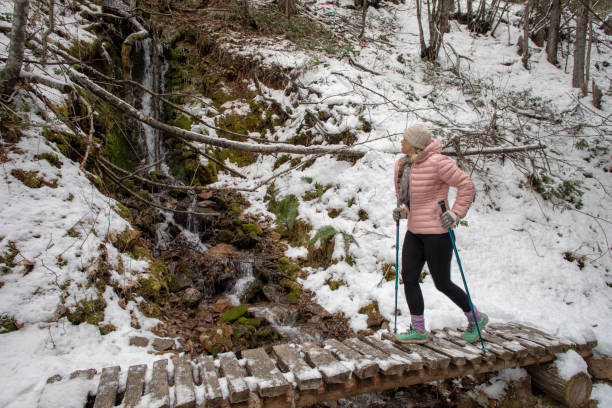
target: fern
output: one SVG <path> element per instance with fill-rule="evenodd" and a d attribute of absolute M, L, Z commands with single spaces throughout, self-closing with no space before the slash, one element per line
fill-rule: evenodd
<path fill-rule="evenodd" d="M 338 232 L 331 226 L 325 226 L 320 228 L 312 239 L 309 243 L 309 246 L 314 246 L 318 241 L 320 247 L 326 249 L 326 255 L 328 260 L 330 260 L 333 253 L 334 247 L 333 242 L 329 242 Z"/>
<path fill-rule="evenodd" d="M 285 196 L 281 201 L 275 202 L 272 209 L 276 216 L 277 220 L 277 224 L 286 228 L 288 232 L 293 230 L 298 213 L 299 202 L 294 195 Z"/>

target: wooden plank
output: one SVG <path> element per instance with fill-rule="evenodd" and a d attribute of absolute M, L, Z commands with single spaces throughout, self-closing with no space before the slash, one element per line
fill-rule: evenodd
<path fill-rule="evenodd" d="M 511 327 L 515 328 L 520 334 L 521 332 L 523 337 L 543 345 L 556 354 L 562 352 L 567 351 L 572 345 L 571 343 L 565 342 L 544 333 L 536 329 L 516 323 L 511 323 Z"/>
<path fill-rule="evenodd" d="M 146 365 L 134 365 L 129 367 L 126 384 L 126 389 L 123 404 L 123 408 L 133 408 L 138 404 L 143 394 L 145 380 L 145 376 L 147 367 Z"/>
<path fill-rule="evenodd" d="M 350 379 L 352 371 L 346 366 L 336 359 L 329 350 L 323 349 L 312 343 L 305 343 L 302 347 L 307 362 L 318 369 L 322 375 L 325 383 L 332 384 L 344 383 Z"/>
<path fill-rule="evenodd" d="M 483 356 L 480 351 L 476 352 L 472 352 L 465 348 L 457 345 L 442 336 L 436 331 L 431 331 L 430 336 L 431 338 L 429 342 L 424 345 L 429 347 L 432 346 L 437 348 L 444 347 L 443 352 L 452 357 L 451 363 L 455 364 L 456 361 L 462 358 L 473 365 L 478 365 L 483 361 Z"/>
<path fill-rule="evenodd" d="M 355 376 L 361 379 L 364 379 L 372 377 L 377 373 L 379 368 L 377 363 L 367 358 L 353 349 L 334 339 L 327 339 L 324 343 L 326 349 L 332 352 L 333 355 L 340 360 L 347 366 L 352 369 Z"/>
<path fill-rule="evenodd" d="M 229 391 L 229 399 L 231 403 L 237 403 L 247 401 L 249 398 L 249 389 L 243 377 L 242 371 L 234 353 L 230 352 L 218 354 L 221 374 L 226 378 Z"/>
<path fill-rule="evenodd" d="M 120 366 L 115 366 L 113 367 L 108 367 L 104 368 L 101 374 L 94 405 L 94 408 L 110 408 L 115 406 L 117 395 Z"/>
<path fill-rule="evenodd" d="M 416 353 L 422 358 L 424 366 L 434 369 L 445 369 L 449 367 L 451 360 L 449 356 L 418 344 L 405 344 L 395 341 L 393 334 L 387 332 L 382 334 L 383 338 L 392 342 L 395 347 L 409 354 Z"/>
<path fill-rule="evenodd" d="M 395 347 L 394 346 L 392 341 L 380 339 L 374 336 L 368 336 L 362 339 L 367 343 L 395 359 L 406 363 L 406 370 L 420 370 L 423 366 L 423 359 L 416 353 L 412 353 L 406 352 Z"/>
<path fill-rule="evenodd" d="M 247 370 L 250 375 L 257 378 L 257 388 L 258 394 L 262 397 L 277 397 L 285 394 L 292 388 L 291 385 L 285 378 L 269 357 L 263 348 L 256 348 L 242 351 L 242 356 L 246 361 Z"/>
<path fill-rule="evenodd" d="M 175 397 L 174 408 L 195 408 L 195 394 L 192 370 L 190 362 L 184 357 L 173 358 L 174 368 L 174 381 Z"/>
<path fill-rule="evenodd" d="M 169 408 L 170 401 L 169 396 L 168 376 L 167 367 L 168 360 L 167 359 L 155 361 L 153 364 L 151 384 L 150 388 L 151 392 L 151 405 L 160 408 Z"/>
<path fill-rule="evenodd" d="M 223 403 L 223 393 L 215 367 L 214 361 L 212 356 L 203 356 L 203 355 L 198 358 L 198 363 L 202 385 L 204 388 L 204 392 L 207 408 L 219 408 Z"/>
<path fill-rule="evenodd" d="M 272 347 L 280 368 L 286 371 L 291 371 L 293 374 L 300 390 L 318 389 L 322 382 L 322 374 L 315 368 L 310 367 L 301 356 L 299 350 L 296 346 L 287 344 L 277 345 Z"/>
<path fill-rule="evenodd" d="M 494 343 L 500 346 L 509 351 L 513 354 L 513 358 L 520 359 L 524 358 L 528 353 L 528 349 L 515 340 L 508 340 L 497 336 L 488 331 L 483 334 L 483 338 L 486 342 L 490 343 Z"/>
<path fill-rule="evenodd" d="M 447 339 L 458 345 L 462 346 L 472 352 L 483 353 L 479 339 L 477 343 L 469 343 L 461 338 L 462 333 L 457 330 L 446 328 L 443 330 L 447 335 Z M 484 344 L 487 353 L 482 356 L 486 361 L 493 362 L 498 357 L 504 360 L 508 360 L 512 358 L 512 352 L 501 347 L 493 343 Z"/>
<path fill-rule="evenodd" d="M 352 338 L 342 341 L 345 345 L 352 348 L 362 354 L 367 358 L 376 361 L 381 371 L 384 375 L 400 375 L 409 368 L 409 364 L 406 360 L 394 358 L 388 354 L 364 342 L 357 338 Z"/>
<path fill-rule="evenodd" d="M 529 354 L 533 355 L 537 357 L 543 356 L 549 353 L 545 347 L 539 344 L 523 338 L 517 335 L 511 328 L 507 328 L 501 329 L 491 327 L 487 330 L 493 334 L 504 339 L 517 341 L 527 349 Z"/>

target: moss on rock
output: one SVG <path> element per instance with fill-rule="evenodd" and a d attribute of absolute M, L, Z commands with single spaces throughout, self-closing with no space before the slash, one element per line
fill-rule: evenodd
<path fill-rule="evenodd" d="M 248 309 L 246 304 L 242 304 L 240 305 L 232 308 L 225 312 L 221 315 L 221 321 L 225 323 L 230 323 L 238 319 L 247 313 Z"/>
<path fill-rule="evenodd" d="M 104 310 L 106 307 L 106 301 L 100 296 L 95 298 L 83 300 L 77 303 L 74 307 L 67 311 L 66 315 L 68 319 L 72 324 L 77 325 L 86 322 L 93 325 L 97 325 L 104 320 Z"/>

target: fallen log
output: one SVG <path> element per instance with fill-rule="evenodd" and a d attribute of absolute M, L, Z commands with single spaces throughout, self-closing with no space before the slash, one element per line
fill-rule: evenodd
<path fill-rule="evenodd" d="M 588 403 L 592 388 L 592 381 L 589 375 L 584 372 L 578 372 L 568 379 L 562 377 L 559 373 L 557 367 L 554 363 L 546 363 L 548 364 L 536 365 L 527 367 L 527 371 L 531 375 L 533 384 L 537 387 L 556 400 L 571 408 L 586 406 Z"/>
<path fill-rule="evenodd" d="M 587 359 L 588 369 L 589 373 L 596 379 L 603 380 L 612 381 L 612 357 L 608 356 L 593 356 Z"/>

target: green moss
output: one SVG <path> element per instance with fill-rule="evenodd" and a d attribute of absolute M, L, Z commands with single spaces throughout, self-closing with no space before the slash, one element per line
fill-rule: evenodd
<path fill-rule="evenodd" d="M 131 212 L 128 207 L 122 204 L 118 203 L 116 207 L 115 206 L 115 211 L 124 219 L 130 222 L 134 221 L 133 220 Z"/>
<path fill-rule="evenodd" d="M 5 253 L 2 255 L 0 255 L 0 263 L 4 264 L 3 272 L 8 272 L 12 268 L 16 266 L 15 259 L 19 252 L 14 241 L 9 241 Z"/>
<path fill-rule="evenodd" d="M 170 124 L 182 129 L 187 130 L 191 130 L 191 122 L 189 118 L 185 115 L 182 115 L 177 118 L 171 121 Z"/>
<path fill-rule="evenodd" d="M 241 204 L 235 201 L 229 204 L 227 209 L 229 217 L 235 217 L 233 218 L 240 216 L 242 212 Z"/>
<path fill-rule="evenodd" d="M 244 167 L 252 164 L 256 162 L 258 156 L 256 153 L 229 149 L 217 149 L 215 155 L 217 159 L 224 163 L 228 159 L 232 163 L 240 167 Z"/>
<path fill-rule="evenodd" d="M 34 156 L 35 159 L 40 160 L 45 160 L 50 164 L 60 169 L 63 163 L 59 160 L 59 158 L 56 154 L 50 153 L 44 153 L 42 154 L 38 154 Z"/>
<path fill-rule="evenodd" d="M 280 281 L 282 286 L 289 291 L 288 296 L 288 300 L 290 304 L 297 304 L 301 298 L 302 292 L 302 287 L 296 282 L 290 279 L 284 278 Z"/>
<path fill-rule="evenodd" d="M 97 325 L 104 320 L 104 310 L 106 307 L 106 301 L 101 297 L 91 299 L 83 300 L 76 304 L 73 309 L 68 311 L 66 315 L 68 319 L 72 324 L 77 325 L 86 322 L 93 325 Z"/>
<path fill-rule="evenodd" d="M 106 335 L 114 331 L 116 331 L 116 327 L 115 326 L 111 324 L 107 324 L 107 325 L 100 326 L 99 329 L 101 335 Z"/>
<path fill-rule="evenodd" d="M 225 243 L 229 243 L 233 240 L 234 236 L 234 233 L 230 230 L 225 229 L 223 230 L 219 230 L 217 233 L 217 240 L 220 242 Z"/>
<path fill-rule="evenodd" d="M 273 168 L 274 170 L 278 168 L 284 164 L 285 163 L 291 160 L 291 156 L 286 154 L 285 155 L 281 155 L 281 156 L 277 158 L 273 166 Z"/>
<path fill-rule="evenodd" d="M 43 131 L 43 136 L 49 141 L 54 143 L 63 155 L 74 161 L 79 161 L 85 153 L 86 147 L 85 141 L 78 137 L 70 133 L 50 131 L 50 130 Z M 66 112 L 66 118 L 68 115 L 66 110 Z"/>
<path fill-rule="evenodd" d="M 246 314 L 248 310 L 246 304 L 242 304 L 240 305 L 232 308 L 225 312 L 221 315 L 221 321 L 225 323 L 230 323 L 236 320 Z"/>
<path fill-rule="evenodd" d="M 359 309 L 358 313 L 362 314 L 366 314 L 368 315 L 374 313 L 378 313 L 378 306 L 377 302 L 373 302 Z"/>
<path fill-rule="evenodd" d="M 145 302 L 141 302 L 138 306 L 139 309 L 145 316 L 153 318 L 159 318 L 161 315 L 161 311 L 160 307 L 156 303 L 144 301 Z"/>
<path fill-rule="evenodd" d="M 339 209 L 331 208 L 329 209 L 328 210 L 328 216 L 331 218 L 335 218 L 339 216 L 342 211 L 342 209 Z"/>
<path fill-rule="evenodd" d="M 332 291 L 334 291 L 338 289 L 339 287 L 347 285 L 345 284 L 347 283 L 341 280 L 332 280 L 326 283 L 328 284 L 328 285 Z"/>
<path fill-rule="evenodd" d="M 270 327 L 266 327 L 257 331 L 256 336 L 263 339 L 268 338 L 273 336 L 274 332 Z"/>
<path fill-rule="evenodd" d="M 41 188 L 44 184 L 44 179 L 38 175 L 38 171 L 26 171 L 19 169 L 11 169 L 11 175 L 21 181 L 25 185 L 30 188 Z"/>
<path fill-rule="evenodd" d="M 242 224 L 241 227 L 244 233 L 247 234 L 253 234 L 259 236 L 263 234 L 263 231 L 261 227 L 255 224 Z"/>
<path fill-rule="evenodd" d="M 321 198 L 324 193 L 333 186 L 329 185 L 324 186 L 318 183 L 315 183 L 315 189 L 313 190 L 307 191 L 303 196 L 304 201 L 308 201 Z"/>
<path fill-rule="evenodd" d="M 161 292 L 162 286 L 161 282 L 155 278 L 152 277 L 148 278 L 143 278 L 139 279 L 140 290 L 139 291 L 145 298 L 155 299 L 159 297 Z"/>
<path fill-rule="evenodd" d="M 391 264 L 387 263 L 382 266 L 382 272 L 383 276 L 386 281 L 391 281 L 395 279 L 395 275 L 396 273 L 395 268 L 395 264 Z"/>
<path fill-rule="evenodd" d="M 8 333 L 19 329 L 19 325 L 16 320 L 12 317 L 6 314 L 2 314 L 1 316 L 0 314 L 0 334 Z"/>
<path fill-rule="evenodd" d="M 131 257 L 137 260 L 148 259 L 148 260 L 152 259 L 152 255 L 148 249 L 142 246 L 136 245 L 134 245 L 134 246 L 128 253 Z"/>
<path fill-rule="evenodd" d="M 72 228 L 67 231 L 67 235 L 73 238 L 78 238 L 82 235 L 80 233 L 73 228 Z"/>

